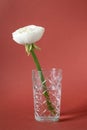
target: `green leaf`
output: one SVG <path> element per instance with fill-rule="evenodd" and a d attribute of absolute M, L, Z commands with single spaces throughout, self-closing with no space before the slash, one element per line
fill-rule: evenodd
<path fill-rule="evenodd" d="M 41 48 L 40 49 L 37 45 L 33 44 L 33 46 L 36 50 L 40 50 Z"/>

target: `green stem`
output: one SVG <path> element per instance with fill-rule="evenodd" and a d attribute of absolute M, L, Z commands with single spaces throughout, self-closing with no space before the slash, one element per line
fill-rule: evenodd
<path fill-rule="evenodd" d="M 33 50 L 32 48 L 30 52 L 36 65 L 37 70 L 41 73 L 39 73 L 43 87 L 43 93 L 44 91 L 43 95 L 45 96 L 48 109 L 54 114 L 56 114 L 56 113 L 52 104 L 50 100 L 49 94 L 47 90 L 46 83 L 42 72 L 41 67 L 39 63 L 38 59 L 34 52 L 34 48 Z"/>
<path fill-rule="evenodd" d="M 31 52 L 33 59 L 36 65 L 37 70 L 40 72 L 40 77 L 42 82 L 44 82 L 44 77 L 42 73 L 41 67 L 39 63 L 38 59 L 35 54 L 33 49 L 29 52 Z"/>

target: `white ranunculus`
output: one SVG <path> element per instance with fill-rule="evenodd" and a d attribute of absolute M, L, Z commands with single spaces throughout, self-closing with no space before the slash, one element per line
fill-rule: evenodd
<path fill-rule="evenodd" d="M 45 29 L 44 27 L 33 25 L 28 25 L 30 26 L 26 26 L 16 30 L 16 31 L 12 33 L 13 40 L 18 43 L 21 44 L 31 44 L 36 42 L 40 40 L 44 33 Z"/>

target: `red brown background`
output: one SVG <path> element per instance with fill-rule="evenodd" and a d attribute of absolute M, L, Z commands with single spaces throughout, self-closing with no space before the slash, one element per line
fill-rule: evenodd
<path fill-rule="evenodd" d="M 0 0 L 0 130 L 35 130 L 33 129 L 39 130 L 43 129 L 44 130 L 48 129 L 53 130 L 53 129 L 58 130 L 56 129 L 65 130 L 86 130 L 87 128 L 87 68 L 87 0 Z M 62 94 L 61 111 L 61 115 L 60 122 L 54 123 L 39 123 L 34 120 L 33 111 L 33 98 L 32 89 L 31 70 L 35 67 L 31 56 L 28 57 L 25 52 L 24 47 L 19 45 L 15 43 L 12 39 L 11 33 L 17 29 L 24 26 L 28 25 L 33 24 L 42 26 L 46 28 L 46 31 L 42 39 L 37 43 L 42 51 L 36 52 L 40 61 L 41 65 L 45 68 L 49 68 L 54 67 L 63 69 Z"/>

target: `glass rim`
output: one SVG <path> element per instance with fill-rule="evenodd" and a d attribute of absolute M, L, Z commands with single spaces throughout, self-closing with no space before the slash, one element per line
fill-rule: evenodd
<path fill-rule="evenodd" d="M 54 68 L 56 67 L 52 68 L 42 68 L 41 70 L 33 69 L 32 68 L 32 72 L 36 72 L 47 71 L 58 71 L 62 73 L 63 71 L 63 69 L 59 68 Z"/>

